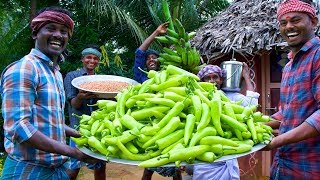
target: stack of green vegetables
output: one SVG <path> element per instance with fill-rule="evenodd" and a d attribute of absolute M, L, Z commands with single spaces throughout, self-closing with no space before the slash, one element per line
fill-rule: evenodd
<path fill-rule="evenodd" d="M 116 101 L 106 100 L 99 100 L 96 105 L 100 108 L 92 112 L 91 116 L 85 115 L 80 116 L 79 132 L 83 136 L 79 138 L 71 138 L 80 146 L 85 146 L 106 156 L 119 158 L 138 161 L 142 161 L 138 166 L 145 167 L 154 167 L 174 163 L 178 166 L 181 161 L 191 163 L 197 160 L 211 162 L 220 157 L 226 155 L 242 153 L 250 151 L 254 144 L 269 141 L 272 135 L 272 129 L 263 123 L 269 121 L 269 117 L 256 110 L 258 106 L 250 106 L 244 107 L 235 102 L 229 100 L 222 91 L 216 89 L 212 83 L 200 82 L 197 76 L 170 64 L 166 69 L 159 71 L 148 71 L 149 79 L 142 84 L 138 84 L 127 88 L 117 95 Z"/>
<path fill-rule="evenodd" d="M 163 51 L 158 59 L 161 63 L 162 66 L 170 65 L 174 65 L 178 67 L 185 67 L 189 70 L 193 71 L 192 70 L 199 65 L 200 61 L 200 55 L 198 51 L 193 47 L 192 48 L 189 40 L 197 34 L 194 32 L 186 33 L 185 29 L 180 21 L 177 19 L 172 20 L 169 9 L 168 3 L 164 0 L 162 2 L 163 7 L 163 11 L 166 19 L 169 21 L 169 25 L 167 29 L 167 34 L 163 36 L 157 36 L 156 38 L 159 42 L 164 43 L 173 48 L 163 47 Z"/>

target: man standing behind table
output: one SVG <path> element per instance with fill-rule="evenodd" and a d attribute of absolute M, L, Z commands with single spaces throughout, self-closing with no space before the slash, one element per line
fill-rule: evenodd
<path fill-rule="evenodd" d="M 151 44 L 155 38 L 158 35 L 166 33 L 168 22 L 167 22 L 158 26 L 158 27 L 140 46 L 136 51 L 135 53 L 134 74 L 134 78 L 137 82 L 142 83 L 148 79 L 147 75 L 138 68 L 139 66 L 142 70 L 146 67 L 148 71 L 150 70 L 154 70 L 158 71 L 160 68 L 160 64 L 158 60 L 159 54 L 154 50 L 148 49 Z M 142 180 L 151 180 L 152 176 L 154 172 L 155 171 L 161 175 L 166 177 L 167 176 L 172 176 L 173 178 L 174 179 L 179 180 L 182 178 L 180 169 L 175 167 L 159 167 L 157 168 L 145 168 L 144 171 L 143 175 Z"/>
<path fill-rule="evenodd" d="M 71 81 L 76 78 L 81 76 L 90 75 L 95 75 L 95 68 L 98 66 L 101 55 L 99 46 L 95 45 L 88 45 L 81 53 L 81 60 L 83 64 L 82 68 L 78 70 L 69 72 L 66 76 L 64 80 L 64 84 L 66 96 L 68 104 L 69 115 L 70 125 L 73 128 L 79 125 L 79 118 L 72 115 L 73 113 L 79 115 L 85 114 L 90 115 L 92 111 L 96 110 L 96 108 L 91 106 L 87 106 L 87 104 L 95 104 L 97 100 L 96 95 L 90 92 L 79 90 L 73 86 L 72 87 Z M 85 163 L 78 160 L 74 158 L 70 158 L 70 166 L 68 172 L 69 177 L 71 180 L 75 180 L 78 174 L 81 167 L 85 165 Z M 106 179 L 106 174 L 105 169 L 106 165 L 105 162 L 100 162 L 93 164 L 88 164 L 89 168 L 94 170 L 94 175 L 95 179 Z M 70 139 L 70 146 L 76 147 L 75 142 Z"/>
<path fill-rule="evenodd" d="M 320 175 L 320 139 L 319 135 L 320 127 L 320 112 L 319 108 L 320 98 L 320 38 L 315 36 L 315 30 L 318 23 L 315 9 L 310 1 L 288 0 L 279 5 L 277 13 L 277 18 L 279 22 L 281 35 L 291 49 L 288 55 L 289 61 L 283 69 L 280 92 L 280 110 L 271 117 L 281 121 L 281 123 L 276 122 L 268 123 L 275 129 L 279 128 L 279 136 L 275 137 L 267 146 L 265 150 L 278 148 L 271 169 L 270 179 L 319 179 Z"/>
<path fill-rule="evenodd" d="M 76 148 L 66 145 L 66 136 L 80 137 L 79 133 L 65 125 L 64 114 L 65 94 L 64 94 L 62 74 L 59 71 L 58 63 L 61 59 L 62 53 L 65 49 L 73 31 L 74 25 L 71 15 L 68 11 L 59 7 L 50 7 L 41 10 L 31 22 L 32 37 L 35 41 L 35 48 L 30 53 L 19 60 L 9 65 L 3 72 L 1 78 L 2 112 L 4 120 L 4 133 L 5 137 L 4 141 L 5 149 L 8 154 L 4 165 L 1 179 L 69 179 L 63 164 L 68 160 L 68 156 L 73 157 L 86 162 L 97 162 L 97 160 L 86 155 Z"/>
<path fill-rule="evenodd" d="M 237 159 L 227 160 L 227 161 L 208 164 L 202 165 L 195 165 L 193 172 L 193 180 L 212 179 L 216 180 L 221 179 L 240 179 L 239 165 Z M 224 91 L 226 95 L 229 99 L 233 101 L 237 101 L 242 100 L 242 106 L 254 105 L 258 105 L 258 99 L 260 95 L 259 93 L 255 92 L 249 75 L 249 69 L 246 63 L 243 63 L 243 67 L 242 76 L 245 81 L 247 91 L 245 96 L 239 92 L 229 91 Z M 222 84 L 226 77 L 226 73 L 224 69 L 222 69 L 218 66 L 214 65 L 207 65 L 200 70 L 198 74 L 200 81 L 215 83 L 217 88 L 220 89 Z"/>

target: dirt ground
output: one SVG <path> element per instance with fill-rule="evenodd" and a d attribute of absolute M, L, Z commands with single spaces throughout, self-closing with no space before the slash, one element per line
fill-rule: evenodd
<path fill-rule="evenodd" d="M 142 176 L 143 172 L 144 169 L 136 166 L 119 164 L 111 162 L 107 164 L 106 168 L 106 172 L 107 176 L 106 179 L 109 180 L 140 180 Z M 81 169 L 77 179 L 80 180 L 94 180 L 94 178 L 93 171 L 85 167 L 81 168 Z M 153 180 L 170 180 L 173 178 L 169 177 L 164 177 L 156 173 L 154 173 L 152 179 Z M 183 176 L 185 176 L 185 173 L 183 173 Z M 185 179 L 187 178 L 182 178 Z"/>

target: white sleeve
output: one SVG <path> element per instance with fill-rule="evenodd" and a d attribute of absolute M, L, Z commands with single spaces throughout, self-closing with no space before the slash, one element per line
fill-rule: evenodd
<path fill-rule="evenodd" d="M 260 96 L 260 94 L 259 93 L 247 90 L 246 93 L 246 98 L 247 96 L 250 100 L 251 98 L 251 104 L 253 105 L 257 105 L 258 104 L 258 100 Z"/>

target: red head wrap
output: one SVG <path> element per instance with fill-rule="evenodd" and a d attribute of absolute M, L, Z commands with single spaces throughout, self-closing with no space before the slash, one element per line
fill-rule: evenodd
<path fill-rule="evenodd" d="M 305 2 L 303 2 L 299 0 L 285 0 L 284 2 L 280 4 L 277 13 L 277 19 L 279 20 L 282 15 L 292 12 L 299 12 L 306 13 L 312 17 L 314 17 L 316 16 L 316 12 L 314 7 L 311 5 Z"/>
<path fill-rule="evenodd" d="M 56 23 L 65 25 L 69 30 L 68 31 L 69 36 L 71 37 L 74 27 L 74 23 L 72 19 L 66 14 L 61 12 L 53 11 L 44 11 L 34 18 L 31 22 L 31 28 L 33 33 L 36 32 L 45 25 L 49 23 Z"/>

